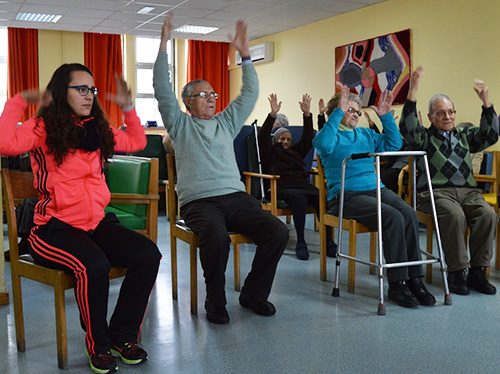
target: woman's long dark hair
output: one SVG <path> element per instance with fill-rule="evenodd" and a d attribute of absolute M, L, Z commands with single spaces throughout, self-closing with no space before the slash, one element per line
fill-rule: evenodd
<path fill-rule="evenodd" d="M 79 141 L 75 124 L 74 112 L 67 102 L 67 91 L 74 71 L 83 71 L 92 75 L 92 72 L 86 66 L 75 63 L 70 64 L 64 64 L 55 71 L 47 87 L 52 96 L 52 101 L 50 105 L 39 109 L 36 116 L 44 119 L 47 136 L 46 142 L 50 153 L 54 153 L 54 158 L 58 166 L 63 162 L 65 157 L 68 153 L 75 152 L 79 145 Z M 114 151 L 114 137 L 96 96 L 94 99 L 90 115 L 94 120 L 100 141 L 101 156 L 104 161 L 113 156 Z"/>

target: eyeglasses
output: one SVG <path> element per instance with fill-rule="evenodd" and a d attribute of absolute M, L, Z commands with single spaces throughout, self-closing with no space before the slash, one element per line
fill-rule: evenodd
<path fill-rule="evenodd" d="M 95 87 L 89 87 L 85 85 L 80 85 L 76 86 L 68 86 L 68 88 L 73 88 L 78 90 L 81 96 L 85 96 L 90 92 L 92 93 L 94 97 L 97 96 L 98 92 L 98 89 Z"/>
<path fill-rule="evenodd" d="M 349 107 L 348 110 L 348 112 L 352 113 L 356 113 L 359 116 L 363 115 L 362 114 L 362 112 L 352 107 Z"/>
<path fill-rule="evenodd" d="M 435 113 L 434 112 L 434 116 L 442 118 L 443 117 L 447 114 L 450 117 L 454 117 L 456 113 L 456 110 L 452 109 L 451 109 L 447 111 L 440 110 Z"/>
<path fill-rule="evenodd" d="M 206 99 L 210 96 L 216 99 L 218 99 L 219 95 L 217 93 L 213 92 L 201 91 L 200 93 L 193 95 L 189 96 L 192 97 L 198 97 L 198 96 L 203 98 Z"/>

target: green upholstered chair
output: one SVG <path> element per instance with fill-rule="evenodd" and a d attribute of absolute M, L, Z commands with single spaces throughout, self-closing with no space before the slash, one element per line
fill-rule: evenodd
<path fill-rule="evenodd" d="M 158 159 L 132 156 L 119 156 L 115 155 L 105 167 L 105 171 L 106 181 L 111 193 L 111 201 L 104 211 L 115 213 L 119 220 L 122 224 L 147 236 L 156 243 L 157 239 L 158 205 Z"/>

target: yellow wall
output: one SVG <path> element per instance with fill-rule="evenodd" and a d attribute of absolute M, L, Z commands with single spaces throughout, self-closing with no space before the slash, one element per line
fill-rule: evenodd
<path fill-rule="evenodd" d="M 42 90 L 46 87 L 53 73 L 58 67 L 64 63 L 84 63 L 84 42 L 83 33 L 59 31 L 38 30 L 39 54 L 39 86 Z"/>
<path fill-rule="evenodd" d="M 410 28 L 412 32 L 412 62 L 414 67 L 422 65 L 426 71 L 417 96 L 419 110 L 426 114 L 428 98 L 437 93 L 447 93 L 455 102 L 457 109 L 456 123 L 468 121 L 478 124 L 482 104 L 473 90 L 473 78 L 482 78 L 489 85 L 491 101 L 500 109 L 500 50 L 499 46 L 500 26 L 498 19 L 500 4 L 499 0 L 390 0 L 366 8 L 251 42 L 252 45 L 266 41 L 274 42 L 274 61 L 256 65 L 260 83 L 260 96 L 254 111 L 248 119 L 249 123 L 257 117 L 261 124 L 269 111 L 268 95 L 274 92 L 283 103 L 281 111 L 289 117 L 291 124 L 300 124 L 302 120 L 298 102 L 304 93 L 308 93 L 313 97 L 312 113 L 317 114 L 317 103 L 320 98 L 328 99 L 334 92 L 334 53 L 335 47 L 393 32 Z M 241 83 L 240 68 L 230 71 L 231 92 L 232 98 L 238 93 Z M 399 114 L 402 106 L 398 105 L 394 108 Z M 364 117 L 361 124 L 365 125 Z"/>

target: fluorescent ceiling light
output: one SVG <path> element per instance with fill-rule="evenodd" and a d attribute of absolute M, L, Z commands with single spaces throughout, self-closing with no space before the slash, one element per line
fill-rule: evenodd
<path fill-rule="evenodd" d="M 141 14 L 147 14 L 151 12 L 151 11 L 155 9 L 155 7 L 145 7 L 143 8 L 136 13 Z"/>
<path fill-rule="evenodd" d="M 63 16 L 61 15 L 44 14 L 34 13 L 18 13 L 15 18 L 16 20 L 25 21 L 36 22 L 55 23 Z"/>
<path fill-rule="evenodd" d="M 199 26 L 189 25 L 185 25 L 183 26 L 178 28 L 174 30 L 174 32 L 185 33 L 203 34 L 207 34 L 217 30 L 219 29 L 217 27 Z"/>

